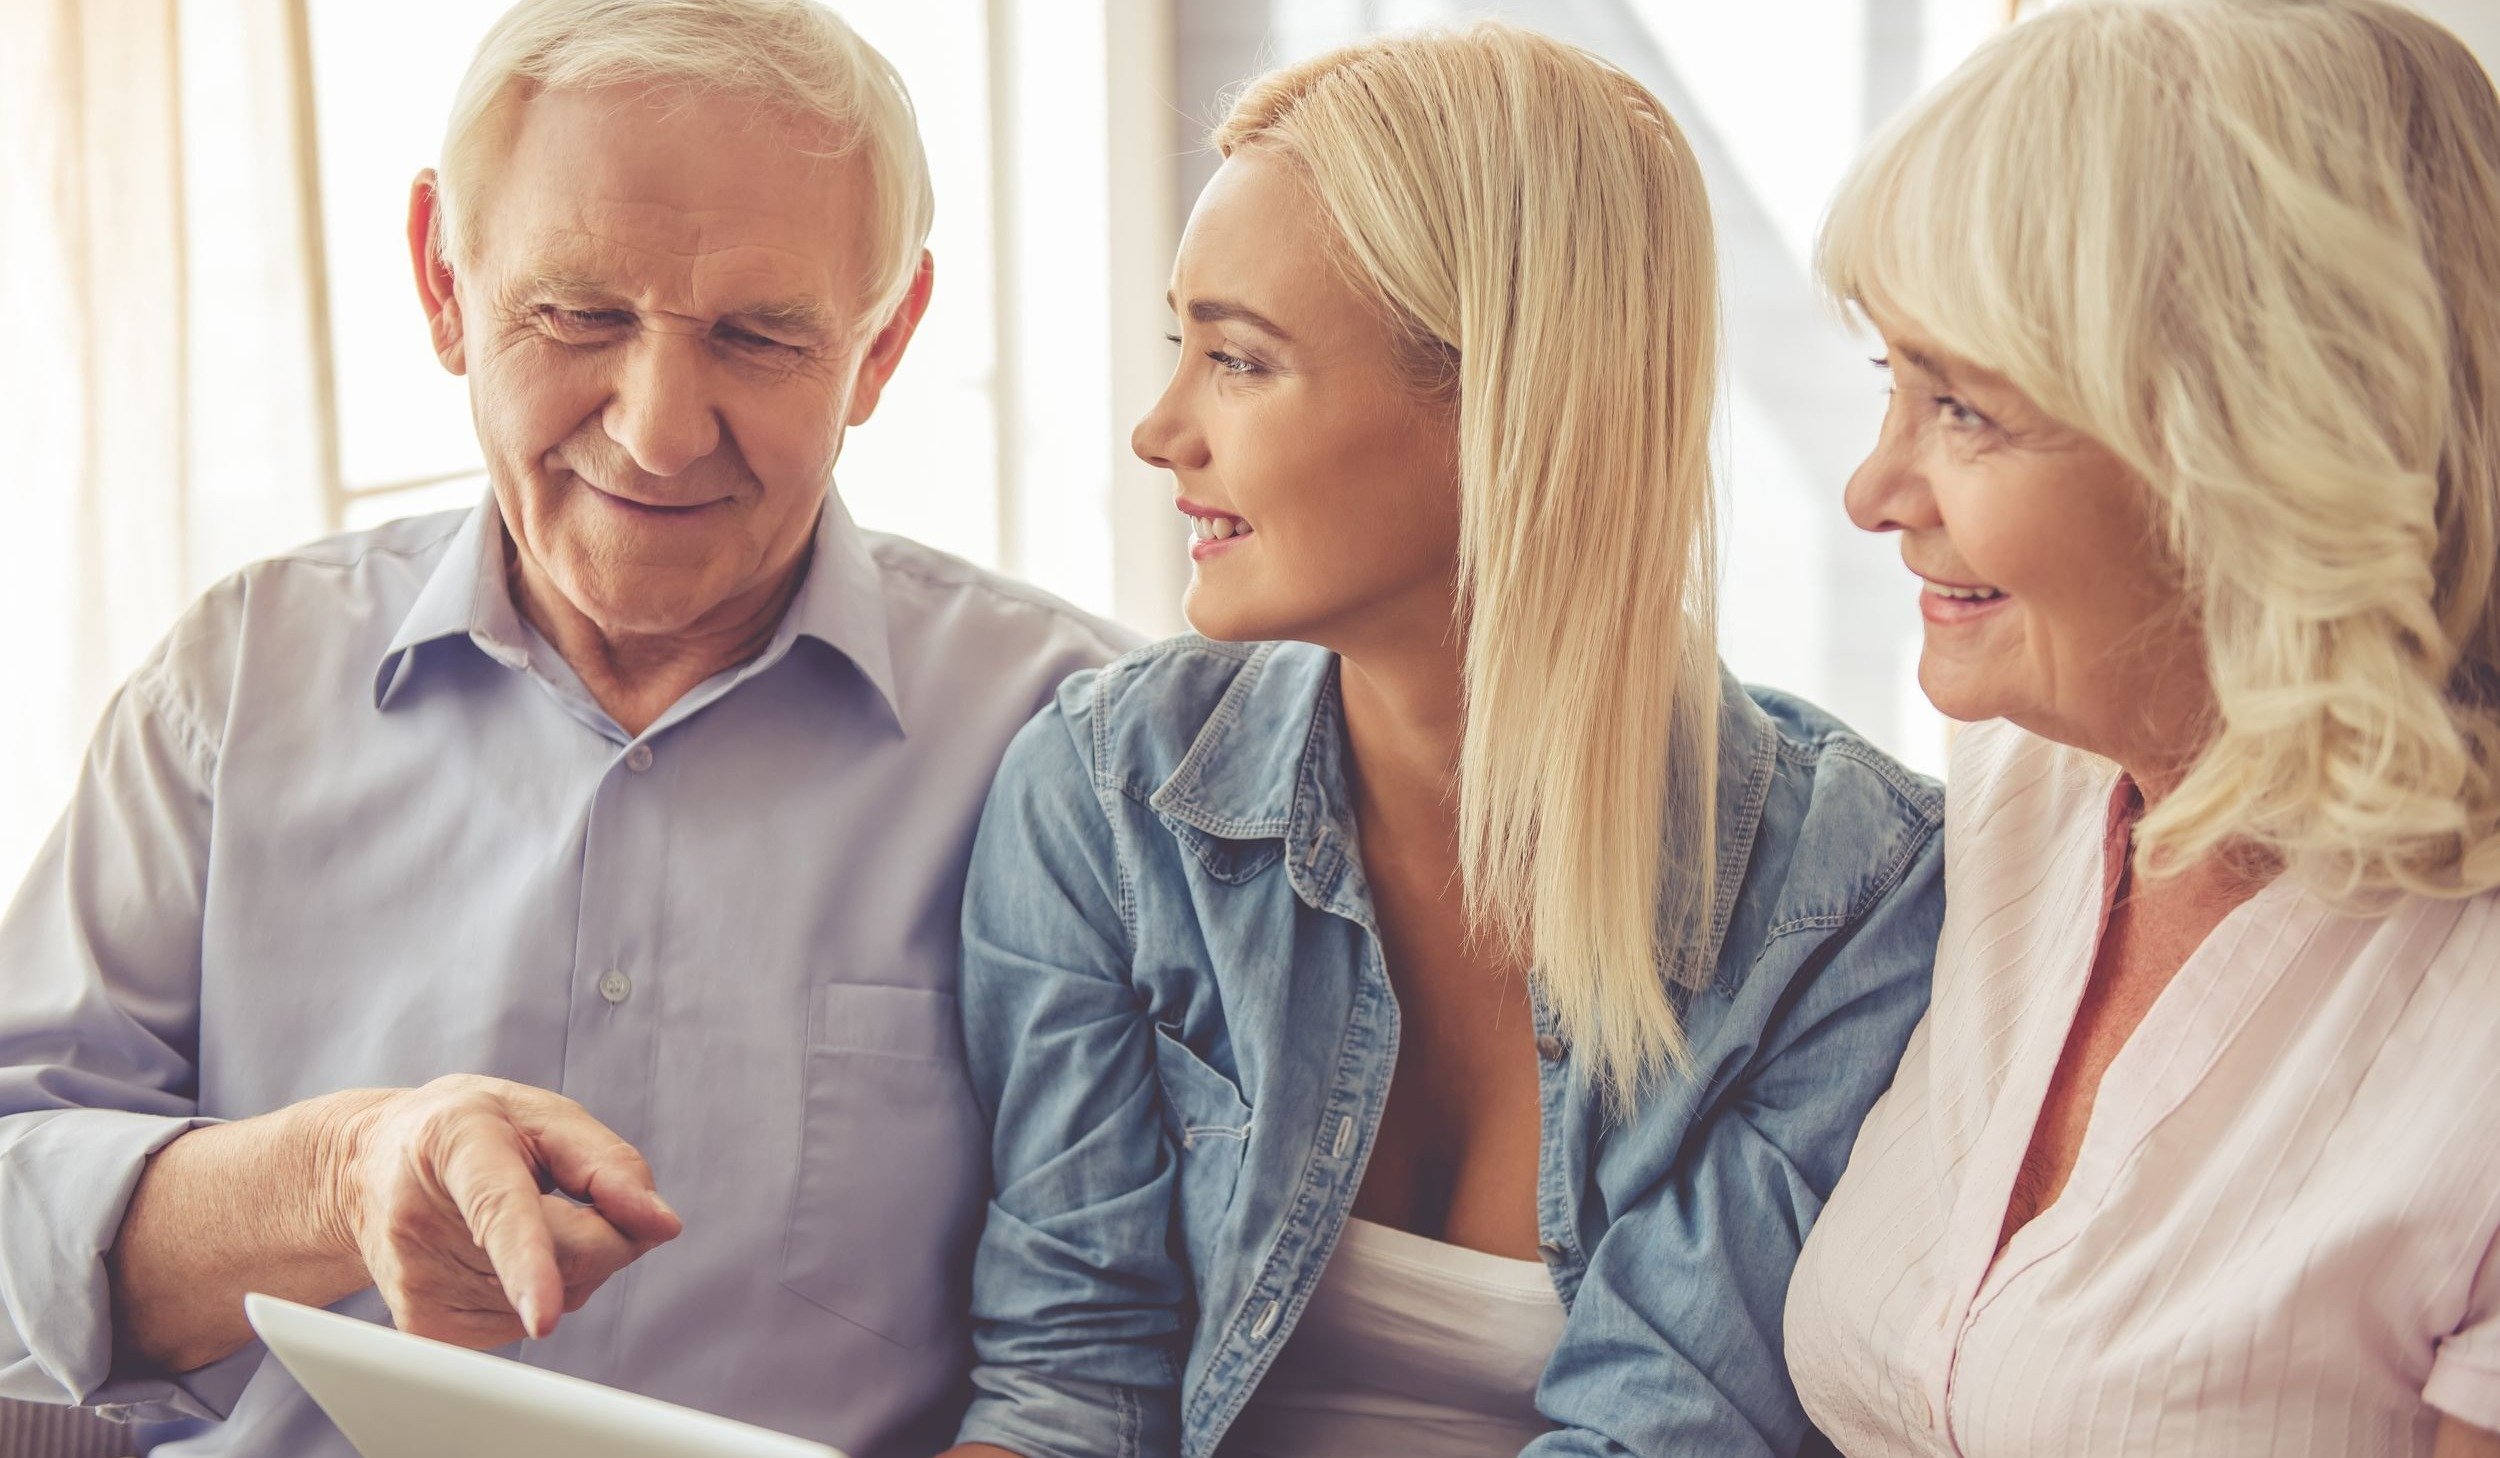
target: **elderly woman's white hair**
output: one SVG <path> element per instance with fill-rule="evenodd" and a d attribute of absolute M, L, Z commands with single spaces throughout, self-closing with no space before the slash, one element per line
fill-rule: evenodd
<path fill-rule="evenodd" d="M 2500 887 L 2500 596 L 2495 595 L 2495 520 L 2500 517 L 2500 111 L 2490 81 L 2463 44 L 2424 18 L 2376 0 L 2080 0 L 2008 30 L 1883 136 L 1844 187 L 1821 240 L 1820 271 L 1833 291 L 1914 325 L 2111 449 L 2152 486 L 2176 557 L 2203 625 L 2219 715 L 2200 757 L 2140 828 L 2140 864 L 2153 873 L 2227 847 L 2255 847 L 2324 895 L 2360 906 L 2391 890 L 2455 897 Z"/>
<path fill-rule="evenodd" d="M 890 63 L 828 8 L 811 0 L 521 0 L 487 32 L 456 95 L 438 169 L 442 252 L 458 261 L 475 241 L 475 220 L 494 179 L 494 163 L 522 105 L 541 91 L 633 84 L 750 99 L 820 125 L 835 139 L 830 155 L 862 154 L 870 168 L 879 234 L 878 266 L 865 318 L 881 322 L 898 305 L 915 275 L 934 209 L 926 161 L 908 92 Z"/>

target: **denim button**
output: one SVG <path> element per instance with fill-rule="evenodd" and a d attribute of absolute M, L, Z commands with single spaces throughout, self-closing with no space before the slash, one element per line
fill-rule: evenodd
<path fill-rule="evenodd" d="M 1563 1061 L 1567 1053 L 1567 1047 L 1560 1037 L 1550 1034 L 1538 1036 L 1536 1043 L 1537 1052 L 1542 1060 L 1548 1063 L 1557 1063 Z"/>

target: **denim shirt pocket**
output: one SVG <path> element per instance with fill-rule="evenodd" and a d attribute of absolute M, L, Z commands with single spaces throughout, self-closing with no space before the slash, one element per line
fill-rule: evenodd
<path fill-rule="evenodd" d="M 1157 1074 L 1163 1090 L 1165 1124 L 1179 1151 L 1179 1199 L 1185 1247 L 1194 1268 L 1203 1272 L 1234 1196 L 1253 1122 L 1252 1110 L 1235 1083 L 1185 1044 L 1171 1027 L 1155 1025 Z"/>
<path fill-rule="evenodd" d="M 986 1186 L 986 1133 L 966 1073 L 956 996 L 931 989 L 834 982 L 816 987 L 810 997 L 804 1057 L 800 1143 L 780 1279 L 795 1294 L 899 1346 L 916 1346 L 960 1326 L 969 1305 L 967 1271 Z"/>

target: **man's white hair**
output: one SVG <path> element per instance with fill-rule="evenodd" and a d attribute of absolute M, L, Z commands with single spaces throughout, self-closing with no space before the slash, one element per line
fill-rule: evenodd
<path fill-rule="evenodd" d="M 861 154 L 869 166 L 880 246 L 868 317 L 882 322 L 897 307 L 915 275 L 934 209 L 926 160 L 907 90 L 891 64 L 830 9 L 811 0 L 521 0 L 484 37 L 453 103 L 438 173 L 438 224 L 443 255 L 459 262 L 475 242 L 473 213 L 485 195 L 522 105 L 542 91 L 640 84 L 754 100 L 822 125 L 838 139 L 836 155 Z"/>

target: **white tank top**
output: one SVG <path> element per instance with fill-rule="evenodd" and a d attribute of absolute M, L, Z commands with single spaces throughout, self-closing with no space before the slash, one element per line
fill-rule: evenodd
<path fill-rule="evenodd" d="M 1543 1263 L 1497 1257 L 1358 1219 L 1349 1221 L 1292 1336 L 1220 1447 L 1222 1458 L 1373 1458 L 1393 1452 L 1407 1458 L 1509 1458 L 1550 1427 L 1535 1411 L 1534 1390 L 1562 1332 L 1566 1313 Z"/>

